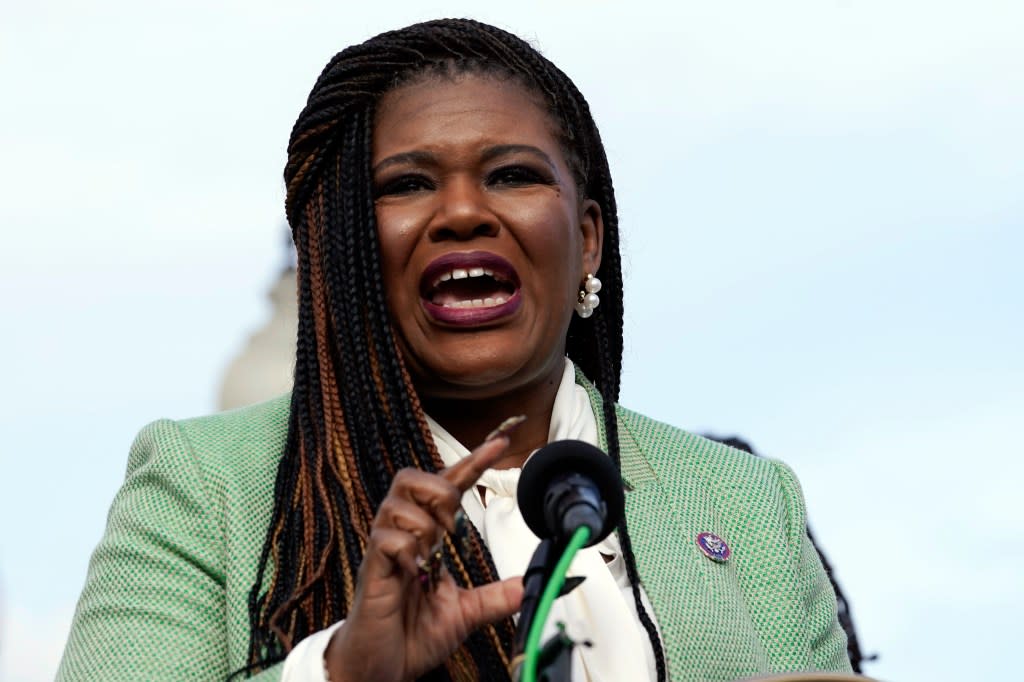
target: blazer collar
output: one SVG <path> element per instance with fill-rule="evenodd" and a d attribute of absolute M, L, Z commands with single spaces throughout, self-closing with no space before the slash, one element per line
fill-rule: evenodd
<path fill-rule="evenodd" d="M 635 490 L 657 481 L 657 476 L 644 456 L 639 445 L 629 429 L 623 408 L 616 404 L 620 458 L 620 472 L 627 491 Z M 603 398 L 597 388 L 582 372 L 578 366 L 574 366 L 577 384 L 581 386 L 587 391 L 596 420 L 599 440 L 602 449 L 608 451 L 608 438 L 603 413 Z"/>

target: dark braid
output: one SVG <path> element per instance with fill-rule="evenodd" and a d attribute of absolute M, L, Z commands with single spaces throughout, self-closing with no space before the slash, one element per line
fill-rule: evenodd
<path fill-rule="evenodd" d="M 491 75 L 517 83 L 540 97 L 559 132 L 562 147 L 581 194 L 600 204 L 604 227 L 602 262 L 596 275 L 605 283 L 600 311 L 588 320 L 573 318 L 567 336 L 567 354 L 595 384 L 604 399 L 603 417 L 611 456 L 619 464 L 615 409 L 621 374 L 623 307 L 616 204 L 605 152 L 586 101 L 566 75 L 524 41 L 500 29 L 469 20 L 439 20 L 382 34 L 336 54 L 320 75 L 292 131 L 285 171 L 286 210 L 298 253 L 299 326 L 295 378 L 286 448 L 276 476 L 274 507 L 249 602 L 251 637 L 247 673 L 280 661 L 297 641 L 347 616 L 373 518 L 399 468 L 412 467 L 433 472 L 443 467 L 418 398 L 396 343 L 388 311 L 372 192 L 371 157 L 374 111 L 382 94 L 426 76 L 454 78 L 465 73 Z M 474 632 L 443 666 L 423 678 L 433 680 L 507 679 L 514 637 L 514 623 L 508 618 Z M 444 551 L 446 566 L 458 585 L 469 588 L 497 580 L 495 565 L 477 530 L 470 524 L 468 549 L 460 553 L 449 541 Z M 618 529 L 637 608 L 655 652 L 659 680 L 666 680 L 666 663 L 655 628 L 640 599 L 639 579 L 625 520 Z"/>

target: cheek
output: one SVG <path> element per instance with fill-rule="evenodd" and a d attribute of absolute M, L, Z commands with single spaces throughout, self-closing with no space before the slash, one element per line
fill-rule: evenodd
<path fill-rule="evenodd" d="M 394 285 L 405 273 L 416 239 L 418 221 L 412 212 L 392 207 L 377 207 L 376 214 L 378 237 L 384 280 L 390 296 L 397 293 Z"/>
<path fill-rule="evenodd" d="M 556 265 L 558 274 L 565 274 L 566 267 L 576 270 L 582 253 L 582 241 L 578 226 L 576 212 L 562 201 L 544 201 L 524 202 L 511 202 L 501 208 L 500 214 L 506 224 L 513 226 L 513 235 L 522 245 L 529 259 L 533 262 Z"/>

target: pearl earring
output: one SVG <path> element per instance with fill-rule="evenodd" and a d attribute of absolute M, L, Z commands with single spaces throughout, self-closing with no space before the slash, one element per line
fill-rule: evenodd
<path fill-rule="evenodd" d="M 598 293 L 601 289 L 602 285 L 600 280 L 593 275 L 588 273 L 579 292 L 577 301 L 575 304 L 576 313 L 583 319 L 589 318 L 593 313 L 595 308 L 599 306 L 600 300 Z"/>

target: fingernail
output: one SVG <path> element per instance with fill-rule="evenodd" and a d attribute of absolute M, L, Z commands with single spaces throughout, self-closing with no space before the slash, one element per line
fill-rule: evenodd
<path fill-rule="evenodd" d="M 527 419 L 526 415 L 517 415 L 506 419 L 485 438 L 485 443 L 502 435 L 509 436 L 513 430 Z"/>
<path fill-rule="evenodd" d="M 417 579 L 421 587 L 424 592 L 430 592 L 436 587 L 440 580 L 443 566 L 443 553 L 441 549 L 434 549 L 429 558 L 417 557 Z"/>

